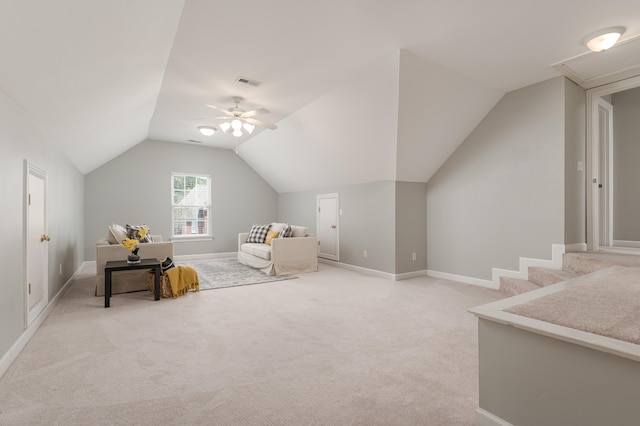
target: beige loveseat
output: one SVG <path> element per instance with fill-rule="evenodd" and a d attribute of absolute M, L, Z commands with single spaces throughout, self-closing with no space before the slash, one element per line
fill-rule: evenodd
<path fill-rule="evenodd" d="M 96 248 L 96 283 L 95 296 L 104 296 L 104 284 L 105 274 L 104 269 L 107 261 L 118 260 L 126 260 L 130 250 L 119 244 L 113 244 L 105 237 L 98 241 Z M 130 271 L 119 271 L 112 274 L 112 294 L 148 290 L 147 281 L 148 270 L 132 270 Z M 143 243 L 139 245 L 140 248 L 138 253 L 141 258 L 155 258 L 161 261 L 168 257 L 173 259 L 174 255 L 172 242 L 163 242 L 161 235 L 152 235 L 153 242 Z"/>
<path fill-rule="evenodd" d="M 273 238 L 270 245 L 265 243 L 247 243 L 249 233 L 238 233 L 238 262 L 260 270 L 268 275 L 283 275 L 307 272 L 314 272 L 318 270 L 317 251 L 317 237 L 313 235 L 307 235 L 305 227 L 304 236 L 281 238 Z"/>

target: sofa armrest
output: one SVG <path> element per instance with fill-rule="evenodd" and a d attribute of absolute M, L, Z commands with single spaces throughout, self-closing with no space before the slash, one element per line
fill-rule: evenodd
<path fill-rule="evenodd" d="M 242 251 L 241 250 L 241 245 L 245 243 L 246 243 L 247 239 L 248 239 L 249 233 L 239 233 L 238 236 L 238 252 Z"/>
<path fill-rule="evenodd" d="M 271 241 L 272 253 L 272 260 L 275 262 L 285 260 L 297 260 L 313 258 L 317 257 L 317 236 L 307 236 L 305 237 L 275 238 Z"/>

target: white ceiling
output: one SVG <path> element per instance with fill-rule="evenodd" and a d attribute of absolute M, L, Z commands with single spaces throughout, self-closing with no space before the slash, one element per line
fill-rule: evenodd
<path fill-rule="evenodd" d="M 551 65 L 586 52 L 582 39 L 591 32 L 608 26 L 623 26 L 628 29 L 622 39 L 640 34 L 640 3 L 636 0 L 567 0 L 563 1 L 461 0 L 457 1 L 361 0 L 247 0 L 239 1 L 185 0 L 68 0 L 60 3 L 47 0 L 3 0 L 0 15 L 0 87 L 22 107 L 44 134 L 86 174 L 143 140 L 150 139 L 180 142 L 196 139 L 215 147 L 232 148 L 236 142 L 232 135 L 201 136 L 196 126 L 217 124 L 215 120 L 193 120 L 218 115 L 204 104 L 232 107 L 232 95 L 245 97 L 244 109 L 266 107 L 272 113 L 258 118 L 286 126 L 285 119 L 401 50 L 473 81 L 487 92 L 506 92 L 560 75 Z M 281 180 L 277 168 L 257 167 L 268 182 Z M 258 88 L 234 81 L 239 75 L 263 82 Z M 323 140 L 324 146 L 315 148 L 327 156 L 338 148 Z M 444 120 L 434 132 L 445 137 L 451 121 Z M 321 176 L 306 185 L 322 185 Z M 463 135 L 450 135 L 459 144 Z M 343 105 L 345 114 L 349 113 L 349 105 Z"/>

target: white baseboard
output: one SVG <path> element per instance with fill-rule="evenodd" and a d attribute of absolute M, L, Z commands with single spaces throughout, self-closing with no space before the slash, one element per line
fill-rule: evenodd
<path fill-rule="evenodd" d="M 493 281 L 460 275 L 442 272 L 430 270 L 427 270 L 427 275 L 431 277 L 449 280 L 483 287 L 488 288 L 495 289 L 499 289 L 499 284 L 497 287 Z"/>
<path fill-rule="evenodd" d="M 494 289 L 500 289 L 500 277 L 507 277 L 528 280 L 528 269 L 530 266 L 561 270 L 562 266 L 563 256 L 567 247 L 571 247 L 573 251 L 581 251 L 576 249 L 583 247 L 586 251 L 586 244 L 575 244 L 568 246 L 560 244 L 552 244 L 552 257 L 550 260 L 530 258 L 519 258 L 519 270 L 511 270 L 496 268 L 492 268 L 492 279 L 488 280 L 460 275 L 431 270 L 427 270 L 427 275 L 432 277 L 446 279 L 473 285 Z"/>
<path fill-rule="evenodd" d="M 571 252 L 582 252 L 587 251 L 587 244 L 585 243 L 577 243 L 573 244 L 569 244 L 565 245 L 565 251 L 566 253 Z"/>
<path fill-rule="evenodd" d="M 507 422 L 491 413 L 487 411 L 477 407 L 476 411 L 476 415 L 475 426 L 513 426 L 511 423 Z"/>
<path fill-rule="evenodd" d="M 426 270 L 418 270 L 420 271 L 415 271 L 398 274 L 394 274 L 394 280 L 398 281 L 408 279 L 420 277 L 428 276 L 428 271 Z"/>
<path fill-rule="evenodd" d="M 394 274 L 371 269 L 348 264 L 323 258 L 318 258 L 318 262 L 340 268 L 362 273 L 368 275 L 374 276 L 390 280 L 396 280 L 396 275 Z"/>
<path fill-rule="evenodd" d="M 528 280 L 528 269 L 530 266 L 561 270 L 562 266 L 563 256 L 566 250 L 565 245 L 559 244 L 552 244 L 552 259 L 550 260 L 529 258 L 519 258 L 519 270 L 510 270 L 495 268 L 492 269 L 492 281 L 497 284 L 498 288 L 500 287 L 500 277 L 504 277 L 515 278 L 524 280 Z"/>
<path fill-rule="evenodd" d="M 61 298 L 69 289 L 71 284 L 76 278 L 83 268 L 86 262 L 85 261 L 78 269 L 67 281 L 41 312 L 22 333 L 20 336 L 7 352 L 0 358 L 0 378 L 4 375 L 11 365 L 15 360 L 35 333 L 55 307 Z"/>

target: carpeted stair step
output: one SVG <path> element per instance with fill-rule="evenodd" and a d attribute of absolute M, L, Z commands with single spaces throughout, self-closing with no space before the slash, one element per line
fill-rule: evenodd
<path fill-rule="evenodd" d="M 640 256 L 609 253 L 577 252 L 575 253 L 565 253 L 563 257 L 563 270 L 580 275 L 584 275 L 604 269 L 608 268 L 615 265 L 624 266 L 640 266 Z"/>
<path fill-rule="evenodd" d="M 546 286 L 569 280 L 578 276 L 579 275 L 562 270 L 551 269 L 547 268 L 530 266 L 528 269 L 528 280 L 531 282 L 540 286 Z"/>
<path fill-rule="evenodd" d="M 502 276 L 504 277 L 500 277 L 500 291 L 508 296 L 512 296 L 524 293 L 541 288 L 542 287 L 531 282 L 519 279 L 507 277 Z"/>

